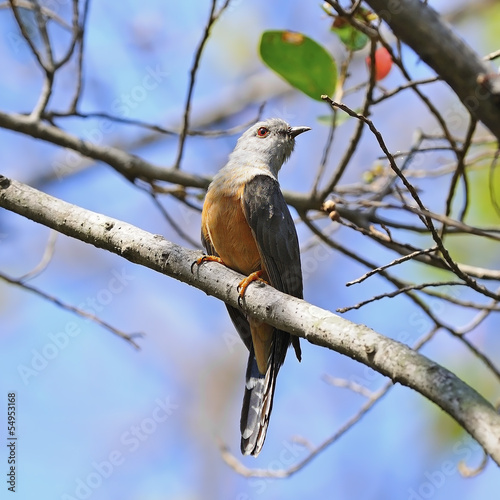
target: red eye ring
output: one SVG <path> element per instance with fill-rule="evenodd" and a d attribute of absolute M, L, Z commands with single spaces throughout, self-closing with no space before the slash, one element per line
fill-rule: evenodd
<path fill-rule="evenodd" d="M 268 129 L 265 127 L 260 127 L 257 131 L 257 135 L 262 138 L 267 136 L 269 133 L 269 129 Z"/>

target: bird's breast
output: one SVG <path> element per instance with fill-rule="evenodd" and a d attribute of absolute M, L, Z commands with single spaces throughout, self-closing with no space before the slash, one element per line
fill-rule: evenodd
<path fill-rule="evenodd" d="M 261 258 L 254 237 L 248 224 L 243 209 L 241 199 L 243 193 L 244 185 L 243 185 L 233 193 L 229 193 L 217 188 L 209 189 L 205 201 L 202 214 L 202 227 L 205 239 L 209 240 L 226 266 L 246 275 L 261 269 Z"/>

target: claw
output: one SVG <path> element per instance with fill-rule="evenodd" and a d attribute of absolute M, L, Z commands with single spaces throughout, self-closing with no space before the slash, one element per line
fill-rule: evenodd
<path fill-rule="evenodd" d="M 264 272 L 263 269 L 252 273 L 241 281 L 237 287 L 237 291 L 239 292 L 238 300 L 238 304 L 241 308 L 242 304 L 242 300 L 244 297 L 245 292 L 249 285 L 254 281 L 259 281 L 268 284 L 265 280 L 261 278 L 261 277 Z"/>
<path fill-rule="evenodd" d="M 191 265 L 191 273 L 193 273 L 193 269 L 195 265 L 200 265 L 205 262 L 217 262 L 224 265 L 224 263 L 220 257 L 211 255 L 202 255 L 204 256 L 200 257 L 194 261 Z"/>
<path fill-rule="evenodd" d="M 191 268 L 191 273 L 194 274 L 193 267 L 194 269 L 194 266 L 198 264 L 197 260 L 195 260 L 191 265 L 190 270 Z"/>

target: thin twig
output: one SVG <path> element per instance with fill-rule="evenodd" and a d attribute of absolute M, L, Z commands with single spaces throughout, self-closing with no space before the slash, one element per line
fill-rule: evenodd
<path fill-rule="evenodd" d="M 391 292 L 386 292 L 372 297 L 364 301 L 358 303 L 352 306 L 343 307 L 337 309 L 337 312 L 342 313 L 352 310 L 359 309 L 364 306 L 375 301 L 380 300 L 384 298 L 393 298 L 403 293 L 407 293 L 408 291 L 419 290 L 429 287 L 454 286 L 463 286 L 464 284 L 459 282 L 451 281 L 445 282 L 433 282 L 418 284 L 409 284 Z"/>
<path fill-rule="evenodd" d="M 479 324 L 487 318 L 492 311 L 499 311 L 498 301 L 492 300 L 489 304 L 481 306 L 481 312 L 477 314 L 475 318 L 468 324 L 457 330 L 457 334 L 462 336 L 470 332 L 479 326 Z M 467 307 L 467 304 L 463 304 L 464 307 Z M 476 308 L 479 309 L 479 307 Z"/>
<path fill-rule="evenodd" d="M 201 248 L 200 243 L 194 240 L 183 230 L 179 224 L 177 224 L 159 200 L 155 192 L 146 190 L 149 194 L 157 207 L 163 215 L 172 228 L 178 235 L 182 239 L 187 243 L 193 248 L 196 249 Z"/>
<path fill-rule="evenodd" d="M 339 163 L 330 182 L 320 195 L 320 199 L 324 200 L 335 188 L 343 175 L 355 152 L 361 139 L 364 127 L 363 121 L 359 121 L 352 136 L 349 145 Z M 362 108 L 361 114 L 367 114 L 371 104 L 373 96 L 373 92 L 375 85 L 375 73 L 372 67 L 370 74 L 370 78 L 368 86 L 366 90 L 364 101 Z M 374 61 L 375 43 L 372 42 L 371 47 L 371 53 L 372 61 Z M 333 106 L 332 109 L 336 109 Z"/>
<path fill-rule="evenodd" d="M 438 292 L 440 291 L 429 289 L 422 289 L 421 292 L 429 296 L 437 298 L 443 300 L 461 307 L 473 309 L 486 313 L 500 311 L 500 306 L 497 301 L 493 300 L 488 304 L 459 299 L 460 298 L 454 296 Z M 467 332 L 471 330 L 477 326 L 480 322 L 473 327 L 467 328 Z M 462 332 L 462 329 L 458 330 L 457 328 L 457 333 Z"/>
<path fill-rule="evenodd" d="M 324 148 L 322 157 L 318 167 L 312 190 L 312 197 L 316 197 L 319 188 L 319 184 L 323 176 L 334 140 L 335 131 L 337 127 L 337 111 L 331 108 L 331 122 L 327 139 Z M 352 60 L 353 55 L 353 51 L 349 51 L 346 59 L 342 62 L 335 92 L 336 100 L 341 100 L 343 94 L 345 81 L 348 75 L 349 66 Z"/>
<path fill-rule="evenodd" d="M 394 159 L 389 151 L 381 134 L 370 119 L 357 113 L 344 104 L 334 102 L 326 95 L 321 97 L 333 106 L 341 109 L 350 115 L 366 123 L 368 127 L 375 137 L 380 147 L 388 159 L 392 169 L 401 180 L 408 191 L 417 204 L 422 213 L 427 211 L 416 191 L 399 169 Z M 462 271 L 455 261 L 451 257 L 438 234 L 429 216 L 424 215 L 420 217 L 423 223 L 428 227 L 435 242 L 438 247 L 440 252 L 452 271 L 461 279 L 465 281 L 471 288 L 491 298 L 500 300 L 498 295 L 480 284 L 466 273 Z"/>
<path fill-rule="evenodd" d="M 18 278 L 19 283 L 25 282 L 37 276 L 46 269 L 48 265 L 51 261 L 54 255 L 55 250 L 55 246 L 59 232 L 50 229 L 49 238 L 47 242 L 43 256 L 39 263 L 32 270 Z"/>
<path fill-rule="evenodd" d="M 85 37 L 90 1 L 91 0 L 84 0 L 83 10 L 81 18 L 81 22 L 77 23 L 78 35 L 77 42 L 78 46 L 77 65 L 76 86 L 74 95 L 69 107 L 70 113 L 75 114 L 82 94 L 83 84 L 83 67 L 84 57 Z"/>
<path fill-rule="evenodd" d="M 135 349 L 140 349 L 140 346 L 135 342 L 134 338 L 143 336 L 142 333 L 127 334 L 119 330 L 108 323 L 102 320 L 95 315 L 84 310 L 66 303 L 62 301 L 58 298 L 23 282 L 18 279 L 12 278 L 0 272 L 0 279 L 29 291 L 53 303 L 61 308 L 76 314 L 88 320 L 90 320 L 130 343 Z"/>
<path fill-rule="evenodd" d="M 191 104 L 197 73 L 203 50 L 209 38 L 211 30 L 214 24 L 229 4 L 231 0 L 226 0 L 222 7 L 216 12 L 216 8 L 217 0 L 212 0 L 212 2 L 208 20 L 201 39 L 195 54 L 193 64 L 190 73 L 190 78 L 186 100 L 184 108 L 184 113 L 182 129 L 180 135 L 177 156 L 173 167 L 179 170 L 183 154 L 186 137 L 188 133 L 189 127 Z"/>
<path fill-rule="evenodd" d="M 45 63 L 44 68 L 47 72 L 53 73 L 55 70 L 55 64 L 51 41 L 48 32 L 45 18 L 38 0 L 33 0 L 33 9 L 37 23 L 38 29 L 45 51 L 47 59 Z"/>
<path fill-rule="evenodd" d="M 426 249 L 418 250 L 396 259 L 389 263 L 369 271 L 359 278 L 346 283 L 346 286 L 349 286 L 360 283 L 369 277 L 380 272 L 381 271 L 393 266 L 410 260 L 419 255 L 432 253 L 436 251 L 436 247 Z"/>
<path fill-rule="evenodd" d="M 399 86 L 389 91 L 385 91 L 380 97 L 373 99 L 372 104 L 375 105 L 394 96 L 402 91 L 413 88 L 420 85 L 424 85 L 438 82 L 441 79 L 438 77 L 423 78 L 425 79 L 407 81 L 406 83 Z"/>
<path fill-rule="evenodd" d="M 376 268 L 378 266 L 364 257 L 333 240 L 325 235 L 306 215 L 302 213 L 301 217 L 306 226 L 322 241 L 332 248 L 337 250 L 348 257 L 357 262 L 370 269 Z M 417 294 L 410 290 L 406 292 L 406 296 L 418 306 L 422 311 L 437 327 L 448 328 L 447 326 L 443 324 L 430 308 Z M 389 282 L 399 289 L 407 285 L 385 270 L 380 271 L 380 275 Z"/>
<path fill-rule="evenodd" d="M 72 31 L 72 27 L 62 18 L 55 12 L 47 7 L 43 6 L 40 6 L 41 11 L 44 16 L 55 21 L 57 23 L 64 29 L 68 31 Z M 18 8 L 29 10 L 34 10 L 36 4 L 31 0 L 15 0 L 14 3 Z M 11 9 L 12 5 L 10 1 L 0 4 L 0 10 L 5 9 Z"/>
<path fill-rule="evenodd" d="M 465 139 L 461 148 L 457 150 L 455 150 L 457 158 L 457 163 L 451 179 L 448 194 L 445 203 L 445 216 L 449 216 L 451 213 L 453 200 L 457 183 L 460 177 L 463 179 L 464 187 L 464 204 L 459 217 L 459 221 L 463 221 L 465 217 L 469 203 L 469 193 L 467 177 L 465 166 L 465 158 L 472 141 L 472 138 L 476 129 L 477 120 L 471 117 Z M 447 226 L 444 224 L 440 235 L 443 236 Z"/>
<path fill-rule="evenodd" d="M 333 386 L 348 389 L 367 398 L 372 398 L 374 395 L 373 391 L 371 391 L 365 387 L 351 380 L 344 379 L 331 376 L 332 375 L 325 374 L 322 378 L 325 382 Z"/>

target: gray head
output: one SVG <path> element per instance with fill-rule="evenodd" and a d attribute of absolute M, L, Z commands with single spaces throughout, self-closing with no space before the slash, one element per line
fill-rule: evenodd
<path fill-rule="evenodd" d="M 278 118 L 272 118 L 265 121 L 261 121 L 255 124 L 246 131 L 242 135 L 237 142 L 235 149 L 231 155 L 230 159 L 234 162 L 245 164 L 251 163 L 256 166 L 264 165 L 268 166 L 272 173 L 276 176 L 284 162 L 288 159 L 293 151 L 295 143 L 295 137 L 300 134 L 309 130 L 309 127 L 292 127 L 286 122 Z"/>

